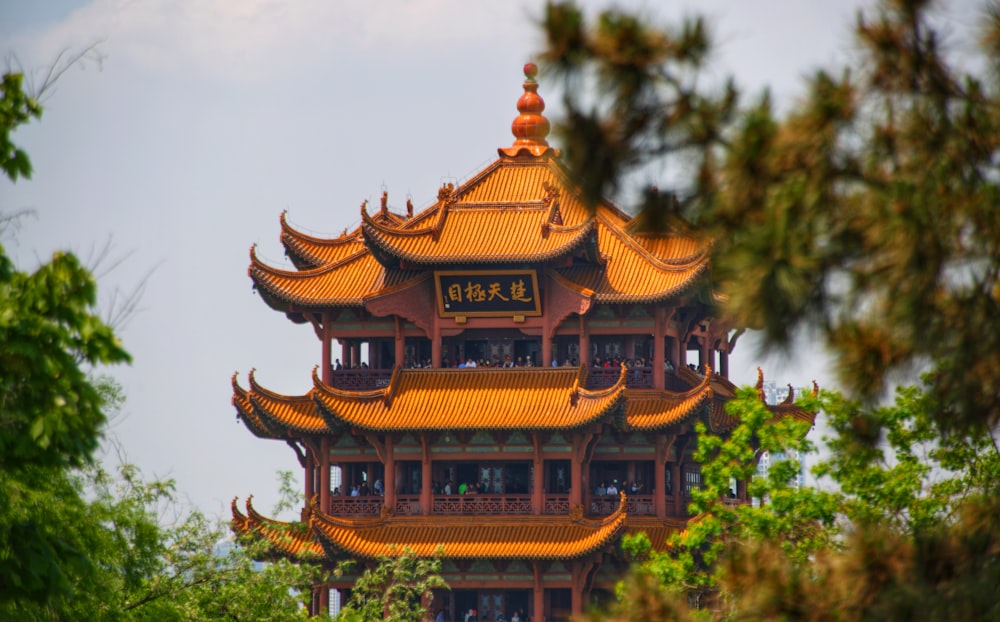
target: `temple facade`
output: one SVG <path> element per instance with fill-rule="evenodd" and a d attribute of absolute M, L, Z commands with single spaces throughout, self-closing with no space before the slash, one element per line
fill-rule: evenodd
<path fill-rule="evenodd" d="M 732 329 L 713 316 L 721 297 L 708 284 L 710 241 L 682 228 L 651 231 L 609 202 L 586 206 L 547 138 L 549 128 L 533 65 L 528 64 L 512 130 L 515 140 L 491 164 L 462 184 L 441 186 L 435 203 L 421 212 L 391 209 L 385 193 L 377 210 L 361 205 L 361 226 L 334 239 L 318 239 L 295 229 L 281 216 L 281 240 L 295 270 L 266 266 L 251 249 L 250 277 L 264 303 L 317 335 L 319 357 L 310 392 L 291 396 L 263 387 L 251 371 L 245 387 L 233 376 L 233 403 L 240 418 L 257 437 L 288 442 L 304 471 L 306 504 L 300 524 L 279 523 L 233 501 L 233 529 L 270 540 L 277 551 L 291 556 L 305 552 L 330 564 L 354 558 L 359 569 L 408 548 L 418 555 L 442 555 L 444 577 L 452 589 L 436 594 L 431 611 L 462 622 L 472 609 L 480 619 L 563 620 L 609 594 L 627 565 L 617 546 L 623 534 L 643 531 L 657 544 L 688 523 L 689 492 L 700 485 L 700 465 L 692 459 L 697 420 L 722 433 L 734 424 L 723 408 L 736 389 L 728 379 Z M 346 600 L 357 574 L 314 588 L 313 611 L 326 610 L 332 592 Z M 744 482 L 734 482 L 730 502 L 747 502 Z M 776 408 L 795 416 L 810 418 L 787 403 Z"/>

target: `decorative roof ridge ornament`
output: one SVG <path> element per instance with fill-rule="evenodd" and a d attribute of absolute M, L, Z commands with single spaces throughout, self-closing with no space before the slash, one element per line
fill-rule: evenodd
<path fill-rule="evenodd" d="M 547 154 L 558 157 L 561 152 L 557 149 L 551 148 L 546 139 L 550 130 L 550 124 L 548 120 L 542 113 L 545 108 L 544 99 L 537 93 L 538 85 L 535 79 L 538 73 L 538 67 L 534 62 L 528 62 L 523 68 L 526 79 L 523 84 L 524 91 L 517 103 L 519 114 L 512 123 L 511 130 L 516 139 L 511 147 L 498 149 L 499 155 L 513 158 L 521 155 L 528 154 L 539 157 Z"/>

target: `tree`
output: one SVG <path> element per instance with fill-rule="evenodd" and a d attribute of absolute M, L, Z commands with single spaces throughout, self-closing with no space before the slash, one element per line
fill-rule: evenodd
<path fill-rule="evenodd" d="M 0 352 L 0 583 L 6 587 L 0 594 L 0 603 L 21 600 L 41 602 L 70 593 L 69 573 L 89 574 L 94 568 L 86 553 L 89 537 L 81 500 L 68 477 L 68 470 L 90 464 L 105 418 L 103 397 L 88 378 L 87 367 L 128 362 L 130 358 L 110 328 L 95 314 L 96 282 L 72 254 L 59 253 L 31 274 L 17 270 L 0 245 L 0 343 L 4 344 Z M 31 168 L 27 155 L 11 143 L 10 134 L 20 125 L 42 114 L 36 100 L 23 92 L 21 76 L 4 74 L 0 104 L 0 167 L 11 180 L 30 176 Z M 60 512 L 54 511 L 53 500 L 61 500 Z"/>
<path fill-rule="evenodd" d="M 940 429 L 997 425 L 1000 414 L 1000 276 L 1000 227 L 995 208 L 1000 192 L 1000 80 L 1000 8 L 990 2 L 983 11 L 978 31 L 961 42 L 980 44 L 958 58 L 935 25 L 932 0 L 883 0 L 873 12 L 859 14 L 854 31 L 858 54 L 851 67 L 817 71 L 808 81 L 805 96 L 779 117 L 766 91 L 745 108 L 732 80 L 713 92 L 697 80 L 712 47 L 709 32 L 701 19 L 688 20 L 678 29 L 659 28 L 640 16 L 617 9 L 604 10 L 592 20 L 573 3 L 548 3 L 541 25 L 547 42 L 541 55 L 549 71 L 563 81 L 566 119 L 558 124 L 568 162 L 591 201 L 622 188 L 631 173 L 655 161 L 689 179 L 677 182 L 677 200 L 649 186 L 638 207 L 643 220 L 663 227 L 686 221 L 713 238 L 713 282 L 731 301 L 719 311 L 736 325 L 761 329 L 768 347 L 784 348 L 803 330 L 815 331 L 835 357 L 841 381 L 849 394 L 874 404 L 901 374 L 933 369 L 935 377 L 931 390 L 945 407 L 932 416 Z"/>
<path fill-rule="evenodd" d="M 759 618 L 854 619 L 996 618 L 998 514 L 995 441 L 1000 410 L 1000 222 L 996 215 L 1000 130 L 1000 8 L 989 2 L 959 57 L 936 26 L 933 0 L 884 0 L 872 11 L 859 14 L 854 31 L 857 52 L 850 67 L 816 71 L 807 81 L 805 95 L 779 114 L 766 91 L 745 106 L 732 79 L 711 90 L 698 79 L 711 50 L 711 35 L 702 19 L 690 19 L 678 28 L 659 28 L 639 15 L 611 8 L 591 18 L 573 3 L 549 3 L 542 18 L 544 67 L 562 81 L 566 119 L 556 125 L 578 183 L 592 202 L 629 186 L 632 174 L 651 164 L 677 173 L 675 194 L 644 187 L 637 209 L 639 227 L 699 231 L 713 239 L 711 285 L 729 298 L 717 311 L 729 325 L 760 329 L 768 348 L 786 348 L 803 332 L 812 331 L 833 355 L 846 397 L 827 395 L 821 403 L 834 425 L 833 458 L 819 472 L 837 483 L 835 539 L 823 536 L 814 552 L 801 557 L 797 539 L 769 532 L 777 517 L 744 515 L 695 504 L 701 515 L 667 556 L 639 568 L 659 580 L 636 582 L 643 586 L 717 586 L 725 595 L 716 614 Z M 618 616 L 671 609 L 669 594 L 631 591 Z M 926 384 L 902 391 L 893 406 L 879 407 L 892 386 L 926 371 Z M 799 525 L 826 528 L 825 519 Z"/>
<path fill-rule="evenodd" d="M 63 570 L 69 589 L 65 595 L 53 595 L 44 601 L 15 597 L 0 604 L 0 619 L 141 621 L 145 620 L 212 621 L 221 619 L 282 622 L 309 618 L 303 600 L 309 598 L 309 586 L 319 581 L 320 567 L 280 560 L 261 565 L 253 560 L 265 553 L 256 542 L 234 543 L 225 523 L 209 520 L 199 512 L 183 509 L 176 497 L 172 480 L 146 481 L 132 464 L 122 464 L 114 475 L 94 465 L 75 471 L 53 488 L 53 493 L 84 490 L 84 500 L 78 510 L 54 497 L 46 503 L 64 530 L 70 531 L 86 544 L 87 573 L 72 567 Z"/>
<path fill-rule="evenodd" d="M 1000 475 L 1000 451 L 991 435 L 975 432 L 939 439 L 932 420 L 937 406 L 924 385 L 899 388 L 895 403 L 871 409 L 828 390 L 802 404 L 804 408 L 822 408 L 831 421 L 831 435 L 824 438 L 828 457 L 815 464 L 812 473 L 827 480 L 823 489 L 788 485 L 801 466 L 795 458 L 773 464 L 766 478 L 753 478 L 747 491 L 762 502 L 756 505 L 732 506 L 725 502 L 730 478 L 752 478 L 759 451 L 782 451 L 789 455 L 810 449 L 799 423 L 775 420 L 752 390 L 744 389 L 728 408 L 741 422 L 726 439 L 701 430 L 696 458 L 703 461 L 703 488 L 692 492 L 691 511 L 697 515 L 686 529 L 655 550 L 644 535 L 624 539 L 623 550 L 636 560 L 631 576 L 619 585 L 619 598 L 609 612 L 596 612 L 591 618 L 621 620 L 714 618 L 789 619 L 993 619 L 1000 611 L 996 588 L 1000 579 L 1000 530 L 995 526 L 1000 507 L 995 497 L 995 483 Z M 874 446 L 856 439 L 858 420 L 884 431 L 884 443 Z"/>
<path fill-rule="evenodd" d="M 418 622 L 425 619 L 431 609 L 434 597 L 433 590 L 450 588 L 440 575 L 441 569 L 440 557 L 428 559 L 419 558 L 410 549 L 403 549 L 399 555 L 379 557 L 376 567 L 366 569 L 353 588 L 350 599 L 337 618 L 346 622 L 374 622 L 384 620 L 395 622 Z"/>

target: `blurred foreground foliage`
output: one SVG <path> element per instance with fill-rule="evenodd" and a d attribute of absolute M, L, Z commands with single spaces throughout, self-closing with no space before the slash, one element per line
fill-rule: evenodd
<path fill-rule="evenodd" d="M 708 84 L 712 45 L 710 29 L 701 18 L 690 18 L 677 27 L 659 27 L 644 15 L 617 8 L 590 12 L 571 2 L 549 2 L 541 20 L 543 69 L 559 81 L 566 115 L 555 127 L 576 181 L 591 203 L 635 189 L 637 180 L 667 174 L 671 193 L 648 184 L 638 192 L 637 219 L 647 229 L 709 236 L 713 243 L 713 285 L 729 299 L 717 310 L 724 323 L 760 330 L 766 349 L 788 350 L 807 334 L 832 354 L 845 395 L 825 393 L 805 406 L 824 412 L 832 431 L 826 443 L 830 453 L 815 469 L 821 489 L 788 487 L 794 460 L 751 484 L 751 494 L 766 501 L 760 508 L 727 506 L 729 479 L 751 475 L 757 452 L 770 446 L 803 450 L 801 432 L 770 423 L 755 396 L 745 394 L 731 406 L 742 423 L 727 440 L 703 435 L 698 445 L 705 487 L 692 498 L 698 518 L 661 551 L 640 537 L 623 543 L 637 562 L 610 612 L 592 614 L 594 619 L 635 620 L 668 619 L 1000 619 L 1000 472 L 996 439 L 1000 406 L 1000 4 L 985 2 L 973 25 L 953 18 L 947 4 L 924 0 L 884 0 L 857 15 L 849 66 L 815 70 L 799 99 L 776 106 L 767 91 L 745 103 L 734 79 Z M 898 390 L 892 405 L 882 405 L 895 386 L 919 376 L 920 384 Z"/>
<path fill-rule="evenodd" d="M 928 0 L 884 0 L 856 20 L 851 67 L 816 70 L 806 81 L 805 95 L 778 110 L 766 91 L 745 105 L 733 79 L 714 86 L 705 77 L 712 58 L 710 30 L 702 19 L 689 19 L 677 28 L 660 28 L 644 16 L 614 8 L 592 15 L 573 3 L 548 3 L 541 24 L 547 46 L 540 53 L 544 68 L 561 86 L 566 117 L 554 124 L 567 162 L 591 204 L 617 193 L 639 179 L 667 175 L 673 194 L 649 185 L 639 192 L 638 218 L 649 228 L 677 227 L 713 238 L 713 284 L 730 299 L 718 311 L 731 325 L 760 329 L 769 348 L 786 348 L 802 331 L 812 331 L 834 356 L 843 387 L 868 403 L 885 395 L 902 375 L 934 369 L 932 387 L 944 406 L 934 417 L 942 430 L 996 424 L 1000 415 L 1000 222 L 1000 6 L 991 1 L 980 12 L 976 32 L 951 32 L 961 24 Z"/>

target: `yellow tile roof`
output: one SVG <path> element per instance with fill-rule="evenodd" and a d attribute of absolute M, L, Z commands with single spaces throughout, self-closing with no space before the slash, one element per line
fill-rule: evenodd
<path fill-rule="evenodd" d="M 250 399 L 249 392 L 240 386 L 237 379 L 238 372 L 233 374 L 232 380 L 233 392 L 232 403 L 236 409 L 237 415 L 247 426 L 256 437 L 269 439 L 278 438 L 264 423 L 259 417 L 253 404 Z"/>
<path fill-rule="evenodd" d="M 648 235 L 635 235 L 632 239 L 660 261 L 666 264 L 680 265 L 687 264 L 700 259 L 710 248 L 712 242 L 691 236 L 675 234 L 654 236 Z"/>
<path fill-rule="evenodd" d="M 627 519 L 622 492 L 622 501 L 615 512 L 601 520 L 585 519 L 577 515 L 551 516 L 449 516 L 383 517 L 376 519 L 344 519 L 332 517 L 313 509 L 310 523 L 326 548 L 365 558 L 400 555 L 404 547 L 423 557 L 433 556 L 442 550 L 444 557 L 470 559 L 500 559 L 567 560 L 581 557 L 605 547 L 618 537 Z"/>
<path fill-rule="evenodd" d="M 698 413 L 703 405 L 712 399 L 713 392 L 709 378 L 704 378 L 700 385 L 683 394 L 679 394 L 663 391 L 630 389 L 627 394 L 625 409 L 625 419 L 628 427 L 635 430 L 648 431 L 662 429 L 682 422 Z"/>
<path fill-rule="evenodd" d="M 465 429 L 566 429 L 584 426 L 616 411 L 625 392 L 624 371 L 617 384 L 605 390 L 591 391 L 580 388 L 581 368 L 498 369 L 494 368 L 460 369 L 396 369 L 387 388 L 368 392 L 343 391 L 325 385 L 314 372 L 315 398 L 328 421 L 370 430 L 389 431 Z"/>
<path fill-rule="evenodd" d="M 256 251 L 251 248 L 251 265 L 248 272 L 257 289 L 272 308 L 287 312 L 289 304 L 310 308 L 341 307 L 361 307 L 366 297 L 376 294 L 388 286 L 396 286 L 421 275 L 415 272 L 388 270 L 378 263 L 372 255 L 364 249 L 337 262 L 326 264 L 316 268 L 298 271 L 283 270 L 266 265 L 257 258 Z"/>
<path fill-rule="evenodd" d="M 321 238 L 309 235 L 294 228 L 287 222 L 287 211 L 282 213 L 280 218 L 281 228 L 281 241 L 288 255 L 299 269 L 309 269 L 332 263 L 338 263 L 352 256 L 364 251 L 364 240 L 362 236 L 360 227 L 349 233 L 345 230 L 341 236 L 334 238 Z"/>
<path fill-rule="evenodd" d="M 238 535 L 253 535 L 268 542 L 275 552 L 284 556 L 301 559 L 322 559 L 326 553 L 318 541 L 312 528 L 306 523 L 299 524 L 276 521 L 258 514 L 252 506 L 252 496 L 246 500 L 247 515 L 240 513 L 235 497 L 231 503 L 232 521 L 232 530 Z"/>
<path fill-rule="evenodd" d="M 548 261 L 569 254 L 586 240 L 591 231 L 591 222 L 585 222 L 572 226 L 550 224 L 543 230 L 550 208 L 540 201 L 530 203 L 478 204 L 460 203 L 445 205 L 438 208 L 444 215 L 427 227 L 415 230 L 383 226 L 371 221 L 363 213 L 363 229 L 368 242 L 386 254 L 416 264 L 430 265 L 453 264 L 515 263 Z"/>
<path fill-rule="evenodd" d="M 703 245 L 700 252 L 683 257 L 683 262 L 662 260 L 629 236 L 621 227 L 602 214 L 597 217 L 598 245 L 605 265 L 581 265 L 557 270 L 562 278 L 578 287 L 593 290 L 595 300 L 608 303 L 639 302 L 652 302 L 661 301 L 680 294 L 693 285 L 709 267 L 708 245 Z"/>
<path fill-rule="evenodd" d="M 364 241 L 360 225 L 350 232 L 346 230 L 337 238 L 321 238 L 303 232 L 292 227 L 287 220 L 287 210 L 280 216 L 281 230 L 281 241 L 288 255 L 298 269 L 309 269 L 332 263 L 337 263 L 364 250 Z M 407 218 L 382 209 L 371 217 L 378 222 L 395 226 L 405 223 Z"/>
<path fill-rule="evenodd" d="M 362 226 L 335 239 L 318 239 L 291 228 L 282 214 L 282 242 L 299 271 L 286 271 L 264 265 L 252 250 L 249 274 L 268 305 L 287 313 L 298 308 L 360 306 L 387 288 L 411 281 L 417 272 L 408 269 L 416 266 L 543 263 L 573 254 L 589 258 L 590 262 L 559 270 L 559 278 L 579 291 L 591 290 L 597 302 L 656 302 L 675 296 L 690 287 L 707 269 L 711 242 L 681 233 L 632 236 L 627 229 L 632 219 L 607 202 L 590 211 L 582 202 L 557 158 L 546 157 L 499 158 L 459 188 L 445 188 L 436 204 L 409 219 L 382 210 L 370 215 L 362 208 Z M 405 271 L 384 268 L 402 261 L 409 268 Z"/>
<path fill-rule="evenodd" d="M 253 369 L 249 375 L 250 389 L 248 396 L 259 418 L 268 429 L 285 437 L 300 434 L 323 434 L 331 431 L 327 421 L 319 414 L 312 390 L 303 396 L 291 396 L 275 393 L 264 388 L 256 382 Z"/>

